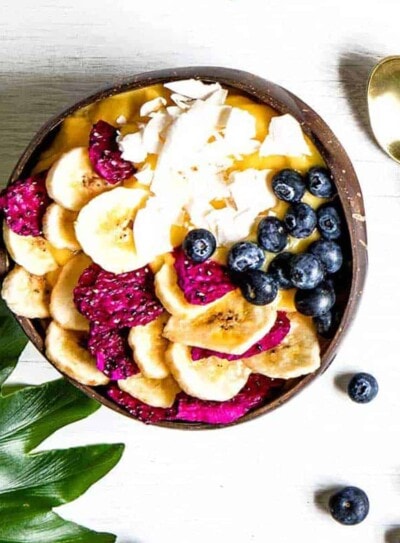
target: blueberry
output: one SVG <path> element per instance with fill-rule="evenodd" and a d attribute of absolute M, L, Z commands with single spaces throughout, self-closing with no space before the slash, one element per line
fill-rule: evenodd
<path fill-rule="evenodd" d="M 313 289 L 324 279 L 324 273 L 322 265 L 318 258 L 311 254 L 303 253 L 304 254 L 299 254 L 293 257 L 290 264 L 290 278 L 293 285 L 300 289 Z"/>
<path fill-rule="evenodd" d="M 278 288 L 286 290 L 287 289 L 294 288 L 290 278 L 290 262 L 293 257 L 293 254 L 289 252 L 282 252 L 275 257 L 270 263 L 268 267 L 268 272 L 276 281 L 278 285 Z"/>
<path fill-rule="evenodd" d="M 332 274 L 337 272 L 341 267 L 343 263 L 343 254 L 340 246 L 335 241 L 327 240 L 318 240 L 309 245 L 308 251 L 319 259 L 324 267 L 326 272 Z"/>
<path fill-rule="evenodd" d="M 317 224 L 317 219 L 315 211 L 308 204 L 302 203 L 297 204 L 293 204 L 288 210 L 285 216 L 284 221 L 287 231 L 293 236 L 297 238 L 304 238 L 310 236 Z"/>
<path fill-rule="evenodd" d="M 317 197 L 322 198 L 330 198 L 336 193 L 335 188 L 330 172 L 326 168 L 320 167 L 313 167 L 308 171 L 306 175 L 306 179 L 307 187 L 310 193 Z"/>
<path fill-rule="evenodd" d="M 288 236 L 285 227 L 282 221 L 275 217 L 265 217 L 260 222 L 258 226 L 258 241 L 259 245 L 269 252 L 278 253 L 282 251 L 287 246 Z"/>
<path fill-rule="evenodd" d="M 358 403 L 368 403 L 374 399 L 378 393 L 379 388 L 377 380 L 370 374 L 361 372 L 354 375 L 351 379 L 348 385 L 348 394 L 352 400 Z"/>
<path fill-rule="evenodd" d="M 348 525 L 354 525 L 358 524 L 364 520 L 368 514 L 369 510 L 369 501 L 365 492 L 359 488 L 350 486 L 348 487 L 344 487 L 329 498 L 329 507 L 332 517 L 341 524 Z"/>
<path fill-rule="evenodd" d="M 276 298 L 278 291 L 278 285 L 274 278 L 270 275 L 260 270 L 251 270 L 241 274 L 238 280 L 239 286 L 244 297 L 247 301 L 255 305 L 265 305 L 271 303 Z"/>
<path fill-rule="evenodd" d="M 341 225 L 342 221 L 336 208 L 332 204 L 328 204 L 319 207 L 317 211 L 317 225 L 322 237 L 329 240 L 333 240 L 339 238 L 341 235 Z"/>
<path fill-rule="evenodd" d="M 193 261 L 199 263 L 203 262 L 209 258 L 214 252 L 216 248 L 216 240 L 213 234 L 207 230 L 203 229 L 194 229 L 187 234 L 182 245 L 184 251 L 187 257 Z"/>
<path fill-rule="evenodd" d="M 235 272 L 243 272 L 248 270 L 260 268 L 264 262 L 265 256 L 263 251 L 259 246 L 254 243 L 248 242 L 239 242 L 232 246 L 228 254 L 228 265 L 231 270 Z"/>
<path fill-rule="evenodd" d="M 318 334 L 322 337 L 326 338 L 330 338 L 333 334 L 334 317 L 333 316 L 332 311 L 327 311 L 327 312 L 319 316 L 314 317 L 313 320 L 315 326 Z"/>
<path fill-rule="evenodd" d="M 330 310 L 334 304 L 336 299 L 334 291 L 331 286 L 324 282 L 313 289 L 307 290 L 297 290 L 295 296 L 295 305 L 297 310 L 301 313 L 307 316 L 316 317 L 320 316 Z"/>
<path fill-rule="evenodd" d="M 290 169 L 283 169 L 274 176 L 272 182 L 272 187 L 274 192 L 278 199 L 282 200 L 289 203 L 296 203 L 300 201 L 304 194 L 306 189 L 305 183 L 301 174 L 294 170 Z"/>

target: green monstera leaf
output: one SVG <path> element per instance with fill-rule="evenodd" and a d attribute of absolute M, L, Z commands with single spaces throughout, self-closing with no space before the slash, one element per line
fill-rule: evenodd
<path fill-rule="evenodd" d="M 51 509 L 76 499 L 94 483 L 108 473 L 120 459 L 123 451 L 123 444 L 102 444 L 59 450 L 33 451 L 36 447 L 59 428 L 88 416 L 99 408 L 99 404 L 88 398 L 65 380 L 61 379 L 42 385 L 25 387 L 7 395 L 0 394 L 0 543 L 112 543 L 116 538 L 113 534 L 95 532 L 72 522 L 65 520 Z M 16 321 L 0 300 L 0 388 L 12 372 L 27 341 Z"/>

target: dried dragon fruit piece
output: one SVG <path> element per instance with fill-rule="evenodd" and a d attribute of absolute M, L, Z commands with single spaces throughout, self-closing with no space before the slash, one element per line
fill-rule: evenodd
<path fill-rule="evenodd" d="M 212 350 L 204 349 L 197 347 L 192 347 L 191 352 L 192 360 L 198 360 L 209 357 L 214 356 L 232 361 L 250 357 L 271 349 L 279 345 L 289 332 L 290 330 L 290 321 L 287 317 L 285 312 L 279 311 L 277 314 L 277 318 L 271 330 L 261 339 L 241 355 L 235 355 L 217 352 Z"/>
<path fill-rule="evenodd" d="M 178 284 L 183 292 L 186 299 L 189 303 L 200 305 L 205 305 L 223 296 L 236 288 L 230 279 L 227 269 L 223 266 L 212 260 L 208 260 L 202 263 L 196 263 L 188 259 L 181 248 L 176 248 L 173 253 L 175 260 L 174 264 L 178 279 Z"/>
<path fill-rule="evenodd" d="M 117 139 L 118 133 L 117 129 L 105 121 L 101 120 L 94 124 L 90 133 L 89 142 L 89 157 L 95 171 L 110 184 L 115 184 L 131 177 L 136 171 L 132 163 L 122 159 L 121 152 L 118 147 Z"/>
<path fill-rule="evenodd" d="M 127 338 L 129 332 L 129 328 L 120 330 L 112 329 L 102 326 L 91 326 L 89 335 L 88 348 L 89 352 L 96 358 L 96 364 L 99 369 L 112 380 L 124 379 L 139 372 L 139 370 L 133 358 L 132 351 L 130 350 Z"/>
<path fill-rule="evenodd" d="M 42 233 L 42 218 L 47 208 L 51 201 L 47 193 L 45 184 L 47 172 L 42 172 L 28 178 L 19 180 L 13 183 L 4 189 L 0 195 L 0 208 L 4 214 L 6 222 L 9 228 L 15 233 L 22 236 L 40 236 Z"/>

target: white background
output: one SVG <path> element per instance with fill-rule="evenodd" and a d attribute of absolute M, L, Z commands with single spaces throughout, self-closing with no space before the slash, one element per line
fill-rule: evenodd
<path fill-rule="evenodd" d="M 400 52 L 399 2 L 295 0 L 217 0 L 182 1 L 130 0 L 0 0 L 0 177 L 4 184 L 15 161 L 36 130 L 51 115 L 103 85 L 144 70 L 185 65 L 221 65 L 247 70 L 287 87 L 314 108 L 326 120 L 346 148 L 360 178 L 367 210 L 370 263 L 368 281 L 362 306 L 350 334 L 329 371 L 293 401 L 261 419 L 221 431 L 184 432 L 147 427 L 101 408 L 94 416 L 61 431 L 46 443 L 46 447 L 110 441 L 126 443 L 126 453 L 117 468 L 76 502 L 60 509 L 63 515 L 94 528 L 118 533 L 118 543 L 283 543 L 288 542 L 349 543 L 395 543 L 400 536 L 400 373 L 399 288 L 400 168 L 376 147 L 366 123 L 365 83 L 370 68 L 379 58 Z M 334 522 L 324 510 L 326 491 L 340 484 L 359 485 L 367 491 L 372 506 L 366 522 L 356 527 L 344 527 Z M 343 376 L 356 370 L 374 372 L 382 388 L 377 399 L 367 406 L 354 405 L 340 389 Z M 35 384 L 58 376 L 31 347 L 27 349 L 12 380 Z"/>

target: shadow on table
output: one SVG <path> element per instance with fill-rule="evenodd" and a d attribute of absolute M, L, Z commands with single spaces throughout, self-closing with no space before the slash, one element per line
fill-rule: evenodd
<path fill-rule="evenodd" d="M 399 543 L 400 539 L 400 527 L 398 526 L 387 531 L 385 535 L 384 543 Z"/>
<path fill-rule="evenodd" d="M 314 503 L 318 509 L 324 512 L 329 514 L 329 500 L 332 494 L 336 493 L 342 487 L 338 485 L 339 486 L 333 486 L 322 488 L 316 491 L 314 495 Z"/>

